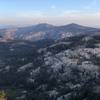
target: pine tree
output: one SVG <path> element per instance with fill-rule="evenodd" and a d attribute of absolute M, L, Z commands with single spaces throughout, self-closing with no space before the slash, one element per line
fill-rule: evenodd
<path fill-rule="evenodd" d="M 1 91 L 0 92 L 0 100 L 7 100 L 6 97 L 5 91 L 3 90 Z"/>

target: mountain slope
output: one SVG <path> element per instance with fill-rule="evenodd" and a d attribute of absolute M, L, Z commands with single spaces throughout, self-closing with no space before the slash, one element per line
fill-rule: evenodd
<path fill-rule="evenodd" d="M 22 41 L 24 40 L 18 41 L 13 41 L 0 43 L 0 88 L 5 91 L 6 94 L 7 92 L 7 100 L 85 100 L 95 100 L 99 100 L 100 96 L 100 89 L 99 91 L 100 83 L 100 35 L 94 34 L 96 35 L 82 35 L 70 37 L 60 40 L 58 40 L 50 42 L 50 40 L 41 40 L 41 45 L 39 45 L 38 41 L 36 42 Z"/>
<path fill-rule="evenodd" d="M 9 39 L 14 40 L 14 39 L 23 40 L 36 41 L 44 39 L 57 39 L 55 40 L 68 37 L 76 36 L 74 35 L 91 34 L 100 33 L 100 29 L 88 27 L 83 26 L 76 24 L 73 23 L 68 25 L 62 26 L 55 26 L 44 23 L 42 24 L 35 25 L 28 27 L 18 28 L 2 29 L 0 31 L 0 36 L 2 36 L 3 40 L 8 40 L 6 39 L 11 40 Z"/>

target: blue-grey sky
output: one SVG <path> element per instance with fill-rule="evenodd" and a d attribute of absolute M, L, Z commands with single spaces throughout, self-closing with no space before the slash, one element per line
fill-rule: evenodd
<path fill-rule="evenodd" d="M 58 25 L 72 23 L 76 23 L 93 26 L 100 26 L 100 0 L 0 0 L 0 24 L 23 24 L 21 25 L 28 24 L 45 23 L 55 24 Z"/>

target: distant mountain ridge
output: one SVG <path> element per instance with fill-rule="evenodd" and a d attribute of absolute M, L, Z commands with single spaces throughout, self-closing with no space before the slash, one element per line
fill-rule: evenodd
<path fill-rule="evenodd" d="M 14 40 L 14 39 L 34 41 L 45 39 L 59 39 L 69 37 L 76 35 L 85 34 L 94 34 L 100 32 L 100 29 L 99 28 L 95 28 L 89 27 L 84 26 L 73 23 L 67 25 L 61 26 L 56 26 L 44 23 L 40 23 L 42 24 L 39 24 L 31 26 L 26 27 L 14 28 L 0 29 L 0 36 L 2 36 L 2 39 L 5 40 Z"/>

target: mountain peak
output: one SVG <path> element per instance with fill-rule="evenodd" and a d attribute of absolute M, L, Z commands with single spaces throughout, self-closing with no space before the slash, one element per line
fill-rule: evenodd
<path fill-rule="evenodd" d="M 84 26 L 74 23 L 70 23 L 72 24 L 68 24 L 67 26 L 72 27 L 84 27 Z"/>
<path fill-rule="evenodd" d="M 53 25 L 45 23 L 39 23 L 41 24 L 37 24 L 36 26 L 41 27 L 53 27 Z"/>

